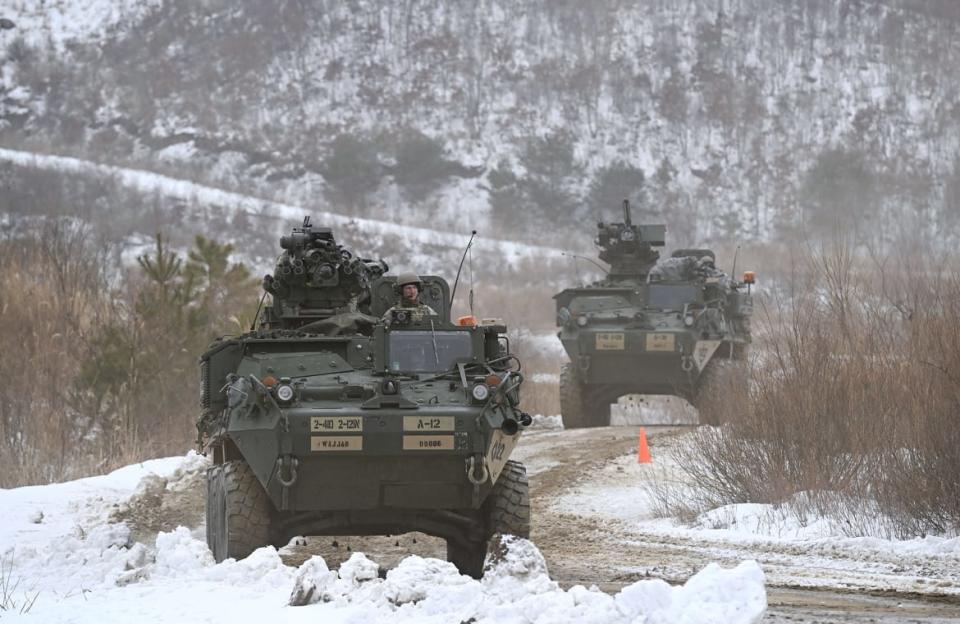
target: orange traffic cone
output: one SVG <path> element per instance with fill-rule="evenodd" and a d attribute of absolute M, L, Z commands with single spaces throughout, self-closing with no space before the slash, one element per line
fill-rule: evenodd
<path fill-rule="evenodd" d="M 651 463 L 652 459 L 648 447 L 645 429 L 641 427 L 639 431 L 638 451 L 637 458 L 638 463 Z"/>

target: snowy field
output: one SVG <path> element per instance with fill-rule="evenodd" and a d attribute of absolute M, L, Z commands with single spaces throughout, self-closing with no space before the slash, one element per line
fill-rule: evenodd
<path fill-rule="evenodd" d="M 705 512 L 687 524 L 655 516 L 650 482 L 677 477 L 667 449 L 689 429 L 649 426 L 653 464 L 637 464 L 635 426 L 565 431 L 556 416 L 538 416 L 514 454 L 528 464 L 536 513 L 532 541 L 508 539 L 492 550 L 482 582 L 459 575 L 452 565 L 420 552 L 382 570 L 375 553 L 357 546 L 337 569 L 316 555 L 299 565 L 289 563 L 293 549 L 261 549 L 245 560 L 215 564 L 205 543 L 197 493 L 208 463 L 196 454 L 132 465 L 108 475 L 47 486 L 0 490 L 0 618 L 5 621 L 82 623 L 126 621 L 134 614 L 138 623 L 221 622 L 616 622 L 644 623 L 759 622 L 769 603 L 784 587 L 853 592 L 901 592 L 899 596 L 960 596 L 960 539 L 943 536 L 903 541 L 845 535 L 844 526 L 769 506 L 735 505 Z M 128 525 L 129 511 L 160 494 L 166 501 L 184 493 L 191 504 L 173 509 L 186 526 L 150 534 L 139 521 Z M 843 607 L 849 618 L 800 620 L 858 622 L 859 595 Z M 953 621 L 947 602 L 929 622 Z M 895 614 L 876 621 L 899 621 Z"/>
<path fill-rule="evenodd" d="M 172 490 L 207 468 L 205 459 L 192 453 L 185 457 L 151 461 L 121 469 L 108 475 L 48 486 L 0 490 L 0 554 L 3 564 L 4 621 L 96 623 L 128 621 L 133 616 L 138 623 L 243 622 L 607 622 L 756 622 L 767 607 L 763 571 L 751 560 L 729 569 L 711 563 L 681 586 L 671 586 L 660 580 L 641 580 L 612 595 L 578 585 L 565 590 L 551 579 L 540 551 L 528 540 L 506 539 L 492 553 L 482 582 L 462 576 L 446 561 L 410 556 L 384 574 L 377 563 L 358 551 L 335 572 L 316 556 L 297 568 L 286 566 L 274 548 L 263 548 L 245 560 L 215 564 L 203 540 L 203 526 L 185 527 L 159 534 L 153 543 L 135 543 L 125 522 L 110 522 L 111 514 L 159 483 Z"/>

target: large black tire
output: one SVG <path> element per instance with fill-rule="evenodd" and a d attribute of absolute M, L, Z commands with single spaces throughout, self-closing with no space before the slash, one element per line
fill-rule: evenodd
<path fill-rule="evenodd" d="M 206 476 L 207 482 L 206 507 L 206 541 L 212 553 L 216 553 L 218 549 L 218 543 L 222 541 L 222 532 L 218 530 L 223 524 L 223 515 L 224 511 L 221 492 L 222 466 L 216 465 L 208 468 Z"/>
<path fill-rule="evenodd" d="M 606 394 L 600 389 L 591 387 L 582 383 L 579 373 L 573 363 L 565 363 L 561 371 L 559 392 L 560 392 L 561 414 L 565 429 L 571 429 L 608 426 L 610 422 L 610 405 L 605 398 Z"/>
<path fill-rule="evenodd" d="M 261 484 L 247 464 L 241 460 L 232 460 L 208 470 L 207 519 L 206 535 L 208 545 L 216 561 L 220 562 L 228 558 L 243 559 L 257 549 L 271 544 L 271 521 L 273 514 L 273 506 Z"/>
<path fill-rule="evenodd" d="M 521 462 L 508 460 L 484 504 L 486 515 L 488 535 L 509 534 L 528 539 L 530 532 L 530 511 L 529 488 L 525 467 Z"/>
<path fill-rule="evenodd" d="M 690 401 L 698 411 L 700 424 L 718 426 L 728 421 L 731 413 L 742 408 L 739 404 L 743 393 L 747 392 L 747 363 L 740 359 L 714 359 L 709 362 L 697 380 Z"/>
<path fill-rule="evenodd" d="M 484 565 L 491 537 L 508 534 L 528 539 L 530 531 L 530 514 L 529 487 L 525 468 L 521 462 L 508 460 L 482 507 L 482 517 L 485 527 L 485 536 L 482 541 L 465 543 L 447 539 L 447 560 L 455 565 L 462 574 L 478 579 L 482 577 L 484 570 Z"/>
<path fill-rule="evenodd" d="M 447 539 L 447 560 L 455 565 L 461 574 L 477 579 L 482 578 L 488 543 L 487 540 L 476 542 L 462 543 Z"/>

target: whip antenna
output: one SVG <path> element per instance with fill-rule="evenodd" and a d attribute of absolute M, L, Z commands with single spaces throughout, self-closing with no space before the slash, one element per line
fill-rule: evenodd
<path fill-rule="evenodd" d="M 470 313 L 471 316 L 474 316 L 474 277 L 472 261 L 472 250 L 468 246 L 469 256 L 470 287 L 468 299 L 469 303 Z"/>
<path fill-rule="evenodd" d="M 263 303 L 267 294 L 265 289 L 264 292 L 260 299 L 257 310 L 253 319 L 251 323 L 250 331 L 254 331 L 256 328 L 257 321 L 259 318 Z"/>
<path fill-rule="evenodd" d="M 561 252 L 562 256 L 570 257 L 576 259 L 580 259 L 589 262 L 594 265 L 598 268 L 605 273 L 609 273 L 609 269 L 604 267 L 595 261 L 587 257 L 580 255 L 570 253 L 566 252 Z"/>
<path fill-rule="evenodd" d="M 454 286 L 452 292 L 451 291 L 450 304 L 448 314 L 452 316 L 452 309 L 461 271 L 468 252 L 478 231 L 473 230 L 469 241 L 461 259 L 456 276 Z"/>

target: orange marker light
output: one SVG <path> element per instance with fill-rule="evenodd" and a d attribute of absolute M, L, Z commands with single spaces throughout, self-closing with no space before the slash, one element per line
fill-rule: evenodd
<path fill-rule="evenodd" d="M 743 282 L 747 284 L 754 284 L 756 276 L 755 277 L 755 272 L 751 271 L 746 271 L 743 275 Z"/>
<path fill-rule="evenodd" d="M 467 315 L 458 318 L 457 325 L 464 327 L 477 327 L 477 321 L 476 317 L 471 315 Z"/>
<path fill-rule="evenodd" d="M 277 380 L 271 374 L 262 379 L 263 384 L 268 387 L 272 388 L 278 384 Z"/>
<path fill-rule="evenodd" d="M 485 380 L 486 385 L 493 387 L 498 386 L 501 382 L 501 378 L 497 375 L 489 375 Z"/>

